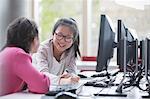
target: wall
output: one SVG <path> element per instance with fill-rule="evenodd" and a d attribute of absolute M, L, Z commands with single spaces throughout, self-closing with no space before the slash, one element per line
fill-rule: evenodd
<path fill-rule="evenodd" d="M 9 23 L 16 18 L 20 16 L 26 16 L 27 12 L 26 8 L 27 0 L 0 0 L 0 49 L 3 47 L 6 42 L 6 29 Z"/>

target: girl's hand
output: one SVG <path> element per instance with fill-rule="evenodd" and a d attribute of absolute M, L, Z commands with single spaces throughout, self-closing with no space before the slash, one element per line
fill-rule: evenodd
<path fill-rule="evenodd" d="M 72 76 L 73 75 L 67 72 L 65 72 L 61 75 L 59 76 L 62 78 L 68 78 Z"/>
<path fill-rule="evenodd" d="M 62 74 L 60 80 L 60 84 L 71 84 L 78 83 L 80 79 L 80 77 L 76 75 L 68 73 L 64 73 L 66 74 Z"/>
<path fill-rule="evenodd" d="M 72 75 L 71 78 L 72 81 L 75 82 L 79 82 L 80 78 L 80 77 L 76 75 Z"/>
<path fill-rule="evenodd" d="M 79 79 L 74 78 L 70 77 L 68 78 L 61 78 L 59 83 L 60 85 L 67 84 L 73 84 L 78 83 Z"/>

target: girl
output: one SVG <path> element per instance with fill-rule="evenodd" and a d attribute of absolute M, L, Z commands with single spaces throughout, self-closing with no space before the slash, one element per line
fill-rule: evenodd
<path fill-rule="evenodd" d="M 70 77 L 71 81 L 72 82 L 74 83 L 79 81 L 79 77 L 75 75 L 76 73 L 76 65 L 75 60 L 76 62 L 77 53 L 80 57 L 79 44 L 79 33 L 78 28 L 74 19 L 70 18 L 71 19 L 63 18 L 61 19 L 59 19 L 54 26 L 53 31 L 52 30 L 53 37 L 43 42 L 40 46 L 37 53 L 33 55 L 34 61 L 34 62 L 40 71 L 47 75 L 47 76 L 51 77 L 52 81 L 51 83 L 53 84 L 57 84 L 61 83 L 59 82 L 61 78 L 66 78 Z M 62 80 L 62 83 L 66 83 L 66 79 Z"/>
<path fill-rule="evenodd" d="M 39 46 L 39 42 L 38 31 L 36 24 L 32 21 L 26 18 L 22 17 L 20 18 L 18 18 L 15 20 L 10 24 L 9 25 L 7 29 L 7 42 L 4 48 L 1 50 L 0 55 L 0 95 L 4 95 L 16 92 L 23 90 L 26 84 L 29 89 L 29 91 L 37 93 L 45 93 L 49 90 L 50 80 L 49 78 L 42 73 L 39 72 L 34 69 L 31 62 L 32 60 L 30 54 L 31 53 L 35 53 L 37 50 Z"/>

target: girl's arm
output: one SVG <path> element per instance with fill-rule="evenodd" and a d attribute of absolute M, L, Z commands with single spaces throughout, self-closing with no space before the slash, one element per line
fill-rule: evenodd
<path fill-rule="evenodd" d="M 35 69 L 32 65 L 31 61 L 31 57 L 27 54 L 24 52 L 19 52 L 21 51 L 17 52 L 16 57 L 14 61 L 15 61 L 14 64 L 15 62 L 13 69 L 13 70 L 16 75 L 17 76 L 21 79 L 27 83 L 28 87 L 31 92 L 42 93 L 46 93 L 49 89 L 50 83 L 50 79 L 46 76 Z"/>

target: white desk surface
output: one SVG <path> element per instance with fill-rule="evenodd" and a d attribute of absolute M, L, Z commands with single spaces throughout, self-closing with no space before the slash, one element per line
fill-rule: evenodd
<path fill-rule="evenodd" d="M 79 95 L 79 99 L 111 99 L 109 98 L 114 99 L 142 99 L 141 95 L 142 96 L 143 95 L 147 95 L 147 93 L 145 93 L 137 88 L 138 87 L 135 87 L 131 90 L 127 92 L 124 93 L 127 94 L 127 97 L 118 97 L 112 96 L 114 97 L 110 96 L 93 96 L 94 93 L 98 93 L 98 92 L 103 89 L 99 87 L 85 86 L 83 86 L 83 88 Z M 20 93 L 16 93 L 4 96 L 1 96 L 0 99 L 54 99 L 54 97 L 46 96 L 43 94 L 35 94 L 27 92 L 18 92 Z M 109 93 L 115 93 L 115 91 L 117 87 L 117 86 L 114 87 L 104 88 L 102 92 Z M 82 79 L 79 81 L 84 82 L 85 82 L 89 80 L 90 79 Z M 132 88 L 131 86 L 130 90 Z M 123 91 L 125 91 L 124 89 Z"/>
<path fill-rule="evenodd" d="M 142 99 L 140 95 L 141 94 L 141 90 L 140 92 L 137 88 L 132 89 L 130 92 L 129 91 L 127 97 L 118 97 L 102 96 L 96 96 L 96 97 L 91 94 L 97 92 L 98 92 L 102 89 L 101 88 L 87 87 L 83 87 L 83 89 L 84 91 L 80 93 L 84 96 L 79 96 L 79 99 L 111 99 L 109 98 L 114 99 Z M 44 94 L 36 94 L 24 92 L 18 92 L 20 93 L 16 93 L 0 97 L 0 99 L 54 99 L 54 97 L 45 96 Z M 113 90 L 112 88 L 110 89 L 106 89 L 109 94 L 110 92 L 111 90 L 111 94 Z M 114 90 L 116 89 L 115 87 Z"/>
<path fill-rule="evenodd" d="M 5 96 L 1 96 L 0 99 L 42 99 L 40 98 L 44 95 L 42 94 L 35 94 L 27 92 L 17 92 L 19 93 L 10 94 Z"/>

